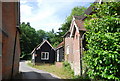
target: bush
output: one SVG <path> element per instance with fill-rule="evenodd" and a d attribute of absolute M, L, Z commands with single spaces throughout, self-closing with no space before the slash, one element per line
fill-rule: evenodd
<path fill-rule="evenodd" d="M 63 61 L 63 66 L 65 70 L 66 70 L 73 75 L 74 75 L 74 72 L 71 68 L 70 64 L 66 61 L 64 63 Z"/>
<path fill-rule="evenodd" d="M 71 68 L 70 64 L 66 61 L 64 62 L 63 63 L 64 68 L 68 69 L 69 71 Z"/>
<path fill-rule="evenodd" d="M 89 16 L 90 18 L 90 20 L 86 20 L 85 25 L 85 26 L 87 29 L 86 35 L 86 39 L 88 43 L 87 45 L 88 51 L 87 49 L 85 56 L 84 54 L 84 58 L 87 64 L 88 69 L 89 67 L 87 74 L 88 72 L 89 77 L 91 77 L 93 79 L 103 79 L 105 80 L 112 79 L 116 80 L 114 79 L 120 80 L 120 15 L 119 11 L 120 7 L 120 2 L 111 2 L 113 3 L 107 2 L 102 3 L 104 4 L 99 4 L 93 5 L 96 7 L 95 12 L 98 12 L 94 14 Z"/>

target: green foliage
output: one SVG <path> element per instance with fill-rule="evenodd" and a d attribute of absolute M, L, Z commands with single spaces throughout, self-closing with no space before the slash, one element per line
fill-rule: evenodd
<path fill-rule="evenodd" d="M 35 30 L 35 29 L 30 26 L 30 23 L 25 24 L 24 21 L 20 26 L 21 33 L 20 38 L 21 54 L 21 58 L 26 59 L 28 59 L 32 56 L 30 54 L 31 52 L 38 43 L 38 36 Z"/>
<path fill-rule="evenodd" d="M 58 42 L 56 40 L 56 35 L 55 37 L 56 33 L 55 34 L 54 29 L 51 30 L 53 31 L 46 32 L 47 38 L 47 39 L 51 44 L 53 47 L 56 47 L 56 44 L 54 43 Z"/>
<path fill-rule="evenodd" d="M 41 30 L 35 31 L 35 29 L 30 26 L 30 23 L 25 24 L 24 21 L 20 26 L 21 33 L 20 38 L 21 50 L 21 54 L 20 58 L 23 59 L 28 59 L 26 60 L 31 59 L 31 54 L 30 54 L 35 47 L 42 42 L 43 42 L 43 39 L 47 39 L 51 44 L 53 47 L 56 47 L 61 41 L 60 42 L 56 40 L 60 39 L 56 36 L 56 32 L 55 34 L 53 28 L 52 31 L 46 32 L 45 31 L 40 29 Z"/>
<path fill-rule="evenodd" d="M 69 22 L 70 20 L 70 23 L 74 15 L 75 16 L 79 16 L 83 14 L 86 9 L 85 7 L 81 6 L 76 6 L 78 7 L 74 7 L 71 12 L 70 17 L 69 15 L 66 19 L 66 22 Z"/>
<path fill-rule="evenodd" d="M 63 61 L 63 66 L 67 69 L 71 69 L 70 65 L 66 60 L 64 63 Z"/>
<path fill-rule="evenodd" d="M 50 38 L 55 41 L 53 45 L 55 47 L 60 43 L 64 40 L 63 39 L 62 36 L 68 31 L 71 23 L 71 21 L 74 15 L 75 16 L 79 16 L 83 14 L 85 9 L 87 8 L 83 7 L 79 6 L 81 7 L 76 7 L 72 9 L 71 14 L 67 17 L 65 21 L 61 26 L 59 29 L 59 32 L 55 33 L 55 35 L 54 39 Z"/>
<path fill-rule="evenodd" d="M 44 40 L 42 39 L 47 39 L 51 44 L 54 48 L 55 47 L 60 43 L 64 40 L 63 39 L 62 37 L 68 29 L 69 29 L 73 14 L 74 15 L 79 15 L 83 14 L 83 13 L 85 9 L 84 7 L 77 7 L 73 8 L 71 13 L 70 16 L 67 17 L 65 23 L 61 25 L 63 26 L 60 28 L 59 29 L 60 31 L 56 33 L 55 33 L 53 29 L 51 30 L 53 31 L 46 32 L 43 30 L 34 31 L 36 30 L 30 26 L 30 23 L 25 24 L 24 21 L 21 25 L 20 28 L 22 33 L 21 34 L 20 36 L 21 40 L 20 38 L 21 48 L 21 58 L 23 59 L 27 59 L 31 57 L 31 56 L 30 54 L 33 49 L 39 44 Z"/>
<path fill-rule="evenodd" d="M 40 30 L 37 31 L 37 33 L 39 37 L 38 39 L 40 43 L 44 40 L 42 39 L 47 39 L 47 35 L 45 31 L 40 29 Z"/>
<path fill-rule="evenodd" d="M 94 11 L 98 13 L 91 15 L 87 17 L 92 19 L 89 20 L 86 20 L 85 25 L 88 31 L 87 30 L 86 35 L 87 43 L 88 41 L 87 48 L 90 50 L 87 50 L 85 56 L 84 54 L 84 59 L 87 64 L 88 68 L 88 75 L 93 79 L 116 79 L 120 80 L 120 17 L 120 11 L 119 13 L 120 6 L 120 2 L 114 2 L 110 3 L 110 2 L 105 3 L 105 2 L 102 4 L 98 4 L 94 5 L 95 7 Z"/>
<path fill-rule="evenodd" d="M 72 78 L 73 79 L 74 79 L 78 81 L 78 80 L 83 81 L 91 81 L 89 77 L 87 76 L 85 77 L 77 75 Z"/>
<path fill-rule="evenodd" d="M 64 63 L 63 61 L 63 66 L 65 70 L 69 71 L 70 74 L 74 75 L 74 72 L 71 68 L 70 64 L 66 61 Z"/>
<path fill-rule="evenodd" d="M 24 21 L 20 26 L 21 33 L 20 38 L 21 50 L 21 54 L 20 58 L 23 59 L 28 59 L 26 60 L 31 59 L 31 54 L 30 54 L 35 47 L 43 41 L 43 39 L 46 39 L 53 45 L 56 43 L 54 30 L 52 28 L 52 31 L 46 32 L 43 30 L 34 31 L 36 30 L 30 26 L 30 23 L 25 24 Z"/>

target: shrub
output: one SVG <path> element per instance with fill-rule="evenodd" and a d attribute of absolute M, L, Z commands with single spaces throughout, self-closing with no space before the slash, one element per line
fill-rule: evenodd
<path fill-rule="evenodd" d="M 74 75 L 74 72 L 71 68 L 70 64 L 66 61 L 64 63 L 63 61 L 63 66 L 65 70 L 66 70 L 73 75 Z"/>
<path fill-rule="evenodd" d="M 120 15 L 119 11 L 120 7 L 120 2 L 104 2 L 103 4 L 99 4 L 93 5 L 97 8 L 93 11 L 98 12 L 94 14 L 89 16 L 90 17 L 89 19 L 91 20 L 86 20 L 85 25 L 88 31 L 86 33 L 86 38 L 88 43 L 87 45 L 88 51 L 87 49 L 85 56 L 84 54 L 84 58 L 87 64 L 88 70 L 88 75 L 93 79 L 105 79 L 103 80 L 112 79 L 116 80 L 114 79 L 120 80 Z"/>

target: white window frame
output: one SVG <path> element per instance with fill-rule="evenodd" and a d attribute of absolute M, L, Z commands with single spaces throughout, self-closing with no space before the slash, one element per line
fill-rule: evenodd
<path fill-rule="evenodd" d="M 49 52 L 41 52 L 41 60 L 49 60 Z M 45 54 L 45 58 L 42 58 L 43 53 Z M 48 54 L 48 55 L 47 54 Z M 48 57 L 47 57 L 48 56 Z"/>

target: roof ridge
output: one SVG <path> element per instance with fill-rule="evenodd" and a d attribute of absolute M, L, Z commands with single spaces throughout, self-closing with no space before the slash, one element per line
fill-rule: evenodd
<path fill-rule="evenodd" d="M 41 47 L 46 41 L 50 46 L 51 47 L 55 50 L 55 48 L 53 48 L 53 46 L 46 40 L 44 40 L 44 41 L 37 45 L 31 53 L 32 54 L 37 48 L 37 50 L 41 48 Z"/>

